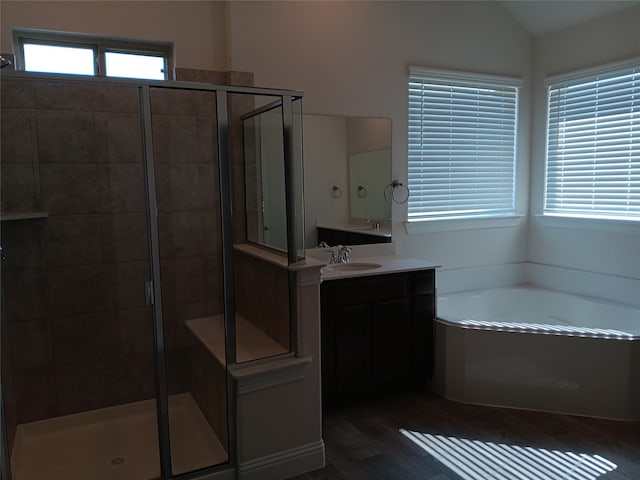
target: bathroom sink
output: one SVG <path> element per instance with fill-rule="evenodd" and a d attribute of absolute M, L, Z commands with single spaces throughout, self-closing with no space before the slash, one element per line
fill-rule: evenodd
<path fill-rule="evenodd" d="M 377 263 L 361 262 L 353 262 L 349 263 L 331 264 L 324 267 L 322 270 L 329 271 L 352 271 L 371 270 L 376 269 L 381 267 L 382 265 Z"/>

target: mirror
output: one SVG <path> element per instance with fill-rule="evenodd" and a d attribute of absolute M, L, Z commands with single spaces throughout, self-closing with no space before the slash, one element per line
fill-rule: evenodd
<path fill-rule="evenodd" d="M 242 145 L 239 149 L 242 153 L 245 197 L 246 237 L 248 241 L 266 246 L 284 252 L 291 252 L 288 244 L 288 219 L 285 177 L 285 117 L 283 99 L 271 96 L 230 94 L 231 104 L 238 112 L 236 116 L 241 122 L 239 130 L 232 126 L 233 132 L 240 135 Z M 293 98 L 290 111 L 291 125 L 288 144 L 293 162 L 290 182 L 294 194 L 293 207 L 296 224 L 301 226 L 295 233 L 297 245 L 290 248 L 299 256 L 303 238 L 302 178 L 301 157 L 302 148 L 301 139 L 301 103 L 298 98 Z"/>
<path fill-rule="evenodd" d="M 303 114 L 304 185 L 305 199 L 305 230 L 306 248 L 316 248 L 319 242 L 318 230 L 331 230 L 333 242 L 328 241 L 329 245 L 342 244 L 385 243 L 391 241 L 391 204 L 385 200 L 384 189 L 392 180 L 391 155 L 391 120 L 385 118 L 355 117 Z"/>

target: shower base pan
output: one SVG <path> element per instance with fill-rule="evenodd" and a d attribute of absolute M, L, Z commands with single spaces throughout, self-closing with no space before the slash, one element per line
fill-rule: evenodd
<path fill-rule="evenodd" d="M 159 478 L 160 474 L 155 400 L 153 399 L 18 425 L 12 455 L 13 480 L 147 480 Z M 172 469 L 175 474 L 187 472 L 227 462 L 228 454 L 207 422 L 192 396 L 188 392 L 169 396 L 170 437 L 172 452 Z"/>

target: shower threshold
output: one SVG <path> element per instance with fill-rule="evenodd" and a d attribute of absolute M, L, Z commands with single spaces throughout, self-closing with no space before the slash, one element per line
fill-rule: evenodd
<path fill-rule="evenodd" d="M 14 446 L 11 459 L 13 480 L 142 480 L 158 479 L 160 475 L 155 399 L 142 401 L 23 424 L 17 427 Z M 189 393 L 182 393 L 169 396 L 169 415 L 173 473 L 178 474 L 224 463 L 228 460 L 228 454 Z"/>

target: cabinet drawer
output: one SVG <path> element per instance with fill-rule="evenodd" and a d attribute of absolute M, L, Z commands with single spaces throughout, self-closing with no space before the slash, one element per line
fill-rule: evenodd
<path fill-rule="evenodd" d="M 406 276 L 393 274 L 368 277 L 362 277 L 331 282 L 335 284 L 335 297 L 337 306 L 365 304 L 383 301 L 406 298 L 407 288 Z"/>

